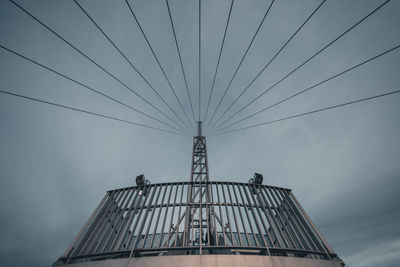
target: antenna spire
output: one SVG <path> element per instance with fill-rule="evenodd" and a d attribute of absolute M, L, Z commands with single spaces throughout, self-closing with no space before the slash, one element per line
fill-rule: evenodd
<path fill-rule="evenodd" d="M 198 137 L 201 137 L 202 135 L 202 121 L 199 121 L 197 122 L 198 126 L 198 131 L 197 129 L 198 135 L 197 133 Z"/>
<path fill-rule="evenodd" d="M 194 137 L 193 141 L 192 162 L 191 175 L 190 182 L 209 182 L 208 167 L 207 153 L 206 138 L 202 134 L 202 121 L 197 121 L 197 136 Z"/>

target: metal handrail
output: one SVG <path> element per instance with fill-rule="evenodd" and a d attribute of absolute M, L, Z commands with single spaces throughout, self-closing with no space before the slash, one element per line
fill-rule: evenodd
<path fill-rule="evenodd" d="M 130 257 L 158 254 L 163 255 L 192 254 L 235 254 L 239 253 L 307 257 L 325 259 L 332 259 L 336 256 L 311 221 L 290 190 L 285 188 L 248 183 L 213 181 L 206 183 L 205 190 L 209 190 L 210 200 L 199 203 L 188 201 L 189 187 L 199 185 L 195 182 L 171 182 L 146 185 L 146 188 L 136 186 L 116 189 L 107 192 L 104 198 L 69 248 L 60 260 L 70 263 L 95 260 L 99 258 Z M 192 219 L 193 215 L 186 212 L 189 206 L 193 212 L 205 212 L 207 220 L 196 221 Z M 189 228 L 185 223 L 191 223 Z"/>

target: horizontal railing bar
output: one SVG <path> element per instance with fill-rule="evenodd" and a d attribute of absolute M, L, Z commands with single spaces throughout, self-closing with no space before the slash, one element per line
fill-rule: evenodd
<path fill-rule="evenodd" d="M 189 205 L 186 201 L 181 203 L 177 201 L 177 204 L 182 204 L 182 206 L 188 206 L 188 205 L 196 207 L 200 207 L 200 203 L 202 205 L 207 205 L 211 207 L 217 207 L 221 206 L 230 205 L 241 207 L 252 208 L 262 208 L 262 205 L 247 204 L 243 203 L 227 202 L 221 202 L 215 203 L 217 202 L 203 202 L 189 203 Z M 139 209 L 137 210 L 151 208 L 149 209 L 157 208 L 161 208 L 174 207 L 173 203 L 164 203 L 166 204 L 162 204 L 152 205 L 148 206 L 148 205 L 138 208 Z M 121 209 L 123 211 L 127 211 L 131 209 L 131 208 L 127 207 L 129 208 Z M 277 209 L 274 207 L 270 207 L 271 210 Z"/>
<path fill-rule="evenodd" d="M 199 250 L 199 247 L 189 246 L 182 247 L 173 247 L 151 248 L 140 248 L 131 250 L 127 250 L 110 252 L 105 252 L 74 256 L 70 257 L 73 259 L 78 259 L 96 257 L 107 256 L 124 255 L 128 255 L 133 251 L 134 253 L 149 252 L 177 251 L 181 250 L 184 251 L 191 250 L 191 251 L 195 250 Z M 269 249 L 273 253 L 295 253 L 309 255 L 307 254 L 322 255 L 328 255 L 324 252 L 313 251 L 309 250 L 291 249 L 270 247 L 266 247 L 234 246 L 202 246 L 202 249 L 217 250 L 256 250 L 263 251 Z M 336 257 L 338 254 L 332 253 L 327 254 L 332 257 Z"/>
<path fill-rule="evenodd" d="M 230 185 L 249 186 L 253 186 L 253 184 L 251 183 L 234 182 L 222 181 L 217 181 L 199 182 L 195 182 L 183 181 L 181 182 L 174 182 L 158 183 L 147 185 L 149 187 L 159 186 L 176 185 L 187 185 L 191 184 L 198 185 L 196 184 L 206 185 L 219 184 Z M 256 185 L 263 188 L 287 190 L 289 193 L 293 190 L 286 188 L 268 185 L 264 185 L 260 184 L 262 185 Z M 120 190 L 135 189 L 139 186 L 133 186 L 129 187 L 125 187 L 107 191 L 108 192 L 110 192 Z"/>

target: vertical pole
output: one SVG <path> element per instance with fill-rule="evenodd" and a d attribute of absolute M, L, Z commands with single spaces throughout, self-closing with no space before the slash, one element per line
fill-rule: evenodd
<path fill-rule="evenodd" d="M 193 141 L 192 160 L 191 173 L 187 200 L 188 204 L 185 215 L 185 228 L 184 230 L 185 234 L 184 242 L 187 247 L 190 244 L 201 247 L 211 243 L 211 239 L 215 238 L 212 233 L 214 232 L 213 220 L 210 217 L 214 214 L 207 209 L 211 209 L 208 204 L 211 200 L 208 167 L 206 138 L 202 134 L 202 122 L 199 120 L 197 130 L 197 136 L 194 137 Z M 203 212 L 204 206 L 207 210 L 207 212 Z M 202 253 L 201 248 L 199 253 Z"/>

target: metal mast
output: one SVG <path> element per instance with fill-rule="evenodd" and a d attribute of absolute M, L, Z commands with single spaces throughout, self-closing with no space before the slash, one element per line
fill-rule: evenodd
<path fill-rule="evenodd" d="M 209 206 L 211 202 L 211 195 L 209 181 L 206 139 L 202 134 L 202 122 L 198 120 L 198 133 L 193 140 L 192 161 L 190 183 L 188 190 L 188 204 L 185 215 L 185 233 L 184 242 L 186 246 L 200 246 L 200 255 L 202 252 L 202 245 L 213 245 L 215 240 L 214 231 L 214 226 L 211 217 L 212 212 Z"/>
<path fill-rule="evenodd" d="M 209 182 L 208 167 L 207 155 L 206 138 L 202 134 L 202 122 L 200 121 L 196 123 L 198 123 L 198 134 L 194 137 L 193 141 L 192 162 L 191 175 L 190 182 Z"/>

